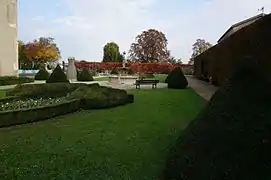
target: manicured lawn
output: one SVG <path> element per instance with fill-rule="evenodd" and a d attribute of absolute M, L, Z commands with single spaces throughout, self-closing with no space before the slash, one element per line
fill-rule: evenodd
<path fill-rule="evenodd" d="M 0 91 L 0 98 L 5 96 L 5 91 L 1 90 Z"/>
<path fill-rule="evenodd" d="M 98 77 L 93 79 L 96 81 L 109 81 L 109 77 Z"/>
<path fill-rule="evenodd" d="M 155 89 L 157 90 L 136 90 L 131 91 L 135 96 L 135 103 L 124 106 L 106 110 L 84 111 L 37 123 L 7 128 L 0 129 L 0 179 L 80 179 L 111 180 L 116 179 L 131 180 L 157 179 L 164 168 L 169 149 L 174 143 L 179 134 L 205 105 L 205 101 L 190 89 L 184 90 Z"/>

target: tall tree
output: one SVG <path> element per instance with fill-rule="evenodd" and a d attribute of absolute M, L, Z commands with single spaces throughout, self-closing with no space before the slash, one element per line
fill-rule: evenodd
<path fill-rule="evenodd" d="M 18 40 L 18 52 L 19 68 L 22 69 L 28 69 L 26 65 L 26 61 L 27 63 L 26 58 L 24 52 L 25 46 L 24 42 L 20 40 Z"/>
<path fill-rule="evenodd" d="M 146 31 L 144 31 L 139 35 L 135 38 L 135 43 L 132 43 L 129 52 L 130 59 L 133 61 L 142 62 L 168 61 L 170 57 L 170 53 L 167 48 L 167 40 L 165 34 L 162 32 L 154 29 L 150 29 Z"/>
<path fill-rule="evenodd" d="M 170 57 L 169 61 L 168 62 L 172 64 L 183 64 L 182 59 L 180 58 L 178 59 L 174 57 Z"/>
<path fill-rule="evenodd" d="M 119 47 L 115 42 L 112 42 L 108 43 L 104 46 L 103 51 L 103 62 L 121 62 L 122 58 L 121 60 L 122 57 L 120 57 L 121 55 L 119 51 Z"/>
<path fill-rule="evenodd" d="M 33 40 L 32 42 L 29 42 L 25 44 L 23 49 L 25 57 L 25 61 L 31 62 L 33 66 L 36 65 L 40 65 L 49 62 L 54 62 L 60 59 L 61 58 L 60 51 L 56 43 L 55 43 L 53 38 L 49 37 L 41 37 L 41 38 Z"/>
<path fill-rule="evenodd" d="M 194 58 L 200 54 L 207 50 L 214 45 L 212 45 L 212 44 L 208 42 L 203 39 L 197 39 L 195 43 L 193 45 L 193 52 L 191 58 L 189 62 L 189 64 L 193 64 L 194 62 Z"/>

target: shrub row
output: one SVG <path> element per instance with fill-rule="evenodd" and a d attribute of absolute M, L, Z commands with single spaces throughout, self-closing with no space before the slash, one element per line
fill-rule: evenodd
<path fill-rule="evenodd" d="M 1 112 L 0 113 L 0 127 L 8 126 L 17 124 L 21 124 L 43 120 L 68 113 L 74 112 L 80 109 L 94 109 L 109 108 L 134 102 L 134 95 L 128 95 L 126 91 L 122 90 L 104 87 L 99 86 L 99 84 L 94 84 L 88 85 L 84 84 L 56 83 L 52 84 L 35 84 L 19 85 L 6 93 L 12 97 L 8 97 L 0 99 L 0 103 L 12 102 L 10 101 L 32 98 L 39 98 L 43 97 L 45 98 L 54 97 L 52 98 L 60 97 L 64 97 L 69 102 L 30 109 Z"/>
<path fill-rule="evenodd" d="M 72 100 L 69 102 L 67 102 L 55 105 L 51 105 L 43 107 L 40 107 L 22 110 L 0 112 L 0 119 L 1 119 L 0 123 L 0 127 L 5 127 L 13 125 L 23 124 L 40 121 L 44 120 L 58 116 L 77 111 L 80 109 L 80 100 Z"/>
<path fill-rule="evenodd" d="M 35 77 L 35 80 L 46 80 L 47 83 L 56 83 L 65 82 L 69 82 L 66 75 L 59 65 L 54 69 L 54 70 L 51 75 L 49 74 L 47 70 L 43 68 L 39 70 Z M 77 80 L 80 81 L 92 81 L 94 80 L 92 74 L 86 69 L 81 70 L 83 71 L 78 71 L 77 74 Z"/>
<path fill-rule="evenodd" d="M 3 76 L 1 77 L 0 78 L 0 86 L 11 85 L 19 84 L 28 83 L 34 82 L 34 79 L 26 77 L 22 77 L 8 76 Z"/>
<path fill-rule="evenodd" d="M 9 96 L 17 96 L 23 98 L 37 98 L 41 97 L 45 98 L 52 97 L 50 98 L 65 96 L 69 93 L 73 92 L 74 91 L 80 86 L 89 86 L 85 84 L 67 83 L 54 83 L 52 84 L 40 84 L 22 85 L 18 85 L 14 88 L 6 92 L 6 95 Z"/>
<path fill-rule="evenodd" d="M 35 80 L 47 80 L 48 79 L 50 75 L 48 71 L 45 69 L 43 68 L 39 70 L 39 71 L 35 76 Z"/>

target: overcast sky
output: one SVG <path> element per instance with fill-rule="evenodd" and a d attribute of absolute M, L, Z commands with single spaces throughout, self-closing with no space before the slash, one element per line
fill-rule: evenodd
<path fill-rule="evenodd" d="M 62 58 L 65 59 L 70 56 L 74 56 L 76 59 L 92 61 L 101 61 L 103 46 L 108 42 L 113 41 L 119 44 L 121 52 L 128 51 L 131 44 L 134 40 L 136 36 L 144 30 L 151 28 L 157 29 L 165 33 L 168 40 L 168 47 L 173 57 L 182 58 L 184 62 L 188 61 L 192 52 L 192 45 L 197 38 L 202 38 L 214 45 L 220 37 L 232 24 L 258 14 L 257 10 L 263 6 L 265 7 L 265 13 L 270 13 L 271 9 L 271 0 L 19 0 L 19 39 L 25 41 L 30 41 L 41 36 L 49 36 L 55 39 L 61 50 Z"/>

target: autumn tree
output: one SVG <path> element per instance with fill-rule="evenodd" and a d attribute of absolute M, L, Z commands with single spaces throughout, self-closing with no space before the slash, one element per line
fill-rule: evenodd
<path fill-rule="evenodd" d="M 22 69 L 28 69 L 31 67 L 27 66 L 27 63 L 26 58 L 24 53 L 25 45 L 23 41 L 19 40 L 18 41 L 18 52 L 19 68 Z"/>
<path fill-rule="evenodd" d="M 56 43 L 55 43 L 53 38 L 47 37 L 41 37 L 41 38 L 33 40 L 32 42 L 29 42 L 25 44 L 23 49 L 23 53 L 25 56 L 25 61 L 30 62 L 32 65 L 32 67 L 41 65 L 48 62 L 54 62 L 60 59 L 61 58 L 60 53 L 60 51 Z"/>
<path fill-rule="evenodd" d="M 142 62 L 153 62 L 160 61 L 158 62 L 164 61 L 168 61 L 170 56 L 170 52 L 168 51 L 167 46 L 168 43 L 165 34 L 162 32 L 154 29 L 150 29 L 146 31 L 144 31 L 139 35 L 135 38 L 135 43 L 132 43 L 129 52 L 130 59 L 133 61 Z"/>
<path fill-rule="evenodd" d="M 120 53 L 119 51 L 119 47 L 115 42 L 111 42 L 109 43 L 108 43 L 104 46 L 103 51 L 103 62 L 121 62 L 122 58 Z"/>
<path fill-rule="evenodd" d="M 193 64 L 194 60 L 194 58 L 210 48 L 211 46 L 212 48 L 212 44 L 211 44 L 203 39 L 197 39 L 195 43 L 193 45 L 193 52 L 191 58 L 189 62 L 189 64 Z"/>

